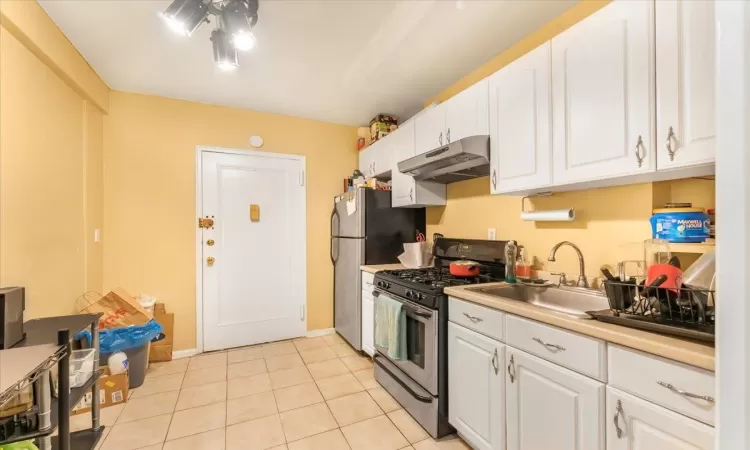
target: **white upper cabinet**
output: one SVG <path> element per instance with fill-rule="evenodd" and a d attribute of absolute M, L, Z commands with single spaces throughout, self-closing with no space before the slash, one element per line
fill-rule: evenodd
<path fill-rule="evenodd" d="M 505 367 L 506 385 L 507 450 L 603 450 L 605 446 L 605 426 L 604 422 L 605 388 L 604 384 L 507 346 Z"/>
<path fill-rule="evenodd" d="M 388 136 L 373 143 L 359 153 L 359 169 L 365 177 L 373 177 L 385 174 L 391 170 L 391 152 L 390 147 L 387 141 Z"/>
<path fill-rule="evenodd" d="M 506 345 L 449 321 L 448 327 L 449 403 L 449 421 L 457 430 L 461 437 L 476 450 L 505 450 L 504 354 Z"/>
<path fill-rule="evenodd" d="M 392 207 L 417 207 L 446 205 L 446 185 L 424 181 L 417 182 L 411 175 L 401 173 L 398 169 L 398 163 L 415 156 L 415 121 L 407 121 L 394 132 L 386 137 L 389 147 L 391 159 L 392 203 Z"/>
<path fill-rule="evenodd" d="M 414 120 L 415 126 L 415 155 L 420 155 L 436 148 L 447 142 L 445 131 L 446 117 L 444 104 L 440 104 L 425 111 L 418 117 Z"/>
<path fill-rule="evenodd" d="M 488 89 L 488 80 L 484 79 L 449 99 L 442 105 L 445 109 L 445 143 L 454 142 L 466 137 L 489 134 Z"/>
<path fill-rule="evenodd" d="M 491 160 L 490 188 L 493 194 L 506 193 L 522 190 L 547 187 L 552 183 L 551 168 L 552 159 L 550 91 L 550 42 L 547 42 L 489 77 L 489 104 Z"/>
<path fill-rule="evenodd" d="M 712 450 L 714 446 L 715 429 L 711 427 L 651 403 L 608 386 L 607 391 L 607 431 L 607 450 Z"/>
<path fill-rule="evenodd" d="M 556 185 L 642 174 L 655 171 L 656 163 L 652 131 L 654 114 L 653 19 L 653 2 L 616 0 L 552 39 L 551 46 L 553 121 L 553 178 Z"/>
<path fill-rule="evenodd" d="M 657 151 L 657 167 L 661 170 L 715 162 L 716 128 L 715 119 L 716 39 L 715 2 L 706 0 L 672 0 L 656 2 L 656 33 Z"/>

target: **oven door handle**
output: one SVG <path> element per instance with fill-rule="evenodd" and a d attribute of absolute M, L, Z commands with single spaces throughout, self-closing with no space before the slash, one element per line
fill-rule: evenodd
<path fill-rule="evenodd" d="M 400 300 L 396 300 L 403 304 L 402 308 L 407 311 L 417 316 L 428 319 L 432 319 L 432 312 L 423 312 L 417 309 L 410 306 L 405 302 Z M 374 298 L 380 297 L 381 293 L 379 290 L 373 290 L 372 294 Z"/>
<path fill-rule="evenodd" d="M 423 396 L 415 392 L 404 382 L 394 374 L 383 364 L 377 359 L 382 356 L 376 353 L 373 358 L 374 362 L 383 370 L 413 397 L 417 400 L 423 403 L 432 403 L 433 400 L 432 397 Z"/>

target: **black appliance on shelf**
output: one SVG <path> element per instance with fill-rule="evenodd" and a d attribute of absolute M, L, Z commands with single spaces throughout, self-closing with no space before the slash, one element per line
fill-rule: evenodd
<path fill-rule="evenodd" d="M 0 328 L 0 349 L 8 349 L 24 339 L 23 315 L 25 308 L 25 289 L 22 287 L 10 287 L 6 288 L 0 288 Z"/>
<path fill-rule="evenodd" d="M 375 378 L 422 426 L 435 439 L 455 432 L 448 420 L 448 297 L 443 290 L 448 287 L 503 281 L 505 272 L 504 249 L 507 241 L 494 241 L 442 238 L 437 238 L 433 246 L 434 268 L 378 271 L 374 277 L 375 314 L 378 314 L 377 302 L 387 297 L 402 303 L 406 322 L 407 355 L 405 359 L 397 360 L 389 357 L 387 349 L 376 345 L 375 362 Z M 449 264 L 463 259 L 467 259 L 480 263 L 480 274 L 474 277 L 457 277 L 450 275 Z"/>

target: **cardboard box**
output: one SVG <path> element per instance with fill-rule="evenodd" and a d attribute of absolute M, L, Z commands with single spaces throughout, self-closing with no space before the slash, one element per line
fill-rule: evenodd
<path fill-rule="evenodd" d="M 154 307 L 154 318 L 162 327 L 165 338 L 159 341 L 152 343 L 150 347 L 149 362 L 156 362 L 171 361 L 173 348 L 174 334 L 174 313 L 167 313 L 163 303 L 156 303 Z"/>
<path fill-rule="evenodd" d="M 117 288 L 99 299 L 87 305 L 80 313 L 104 313 L 99 322 L 99 327 L 103 329 L 125 327 L 131 325 L 142 325 L 148 322 L 152 318 L 152 314 L 143 309 L 135 298 L 121 288 Z"/>
<path fill-rule="evenodd" d="M 107 367 L 100 368 L 100 377 L 97 381 L 97 387 L 99 391 L 100 408 L 104 408 L 128 402 L 127 401 L 129 392 L 129 381 L 128 374 L 124 373 L 116 375 L 111 375 Z M 92 394 L 91 391 L 88 391 L 71 413 L 73 415 L 82 414 L 91 411 Z"/>

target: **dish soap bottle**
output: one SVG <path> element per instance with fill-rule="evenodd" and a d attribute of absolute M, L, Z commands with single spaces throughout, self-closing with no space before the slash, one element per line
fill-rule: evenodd
<path fill-rule="evenodd" d="M 531 265 L 527 262 L 525 254 L 525 248 L 520 248 L 518 251 L 518 256 L 515 273 L 518 278 L 531 278 Z"/>
<path fill-rule="evenodd" d="M 515 241 L 511 240 L 506 243 L 505 249 L 505 281 L 508 283 L 516 283 L 516 267 L 517 253 L 518 249 Z"/>

